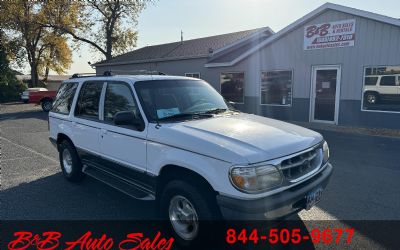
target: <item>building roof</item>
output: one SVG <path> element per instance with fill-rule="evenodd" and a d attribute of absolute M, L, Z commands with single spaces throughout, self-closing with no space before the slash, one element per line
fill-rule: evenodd
<path fill-rule="evenodd" d="M 400 19 L 390 17 L 374 13 L 353 8 L 335 4 L 331 3 L 326 3 L 299 19 L 263 41 L 250 49 L 230 60 L 221 61 L 211 61 L 204 66 L 209 67 L 219 67 L 232 66 L 260 49 L 277 40 L 281 37 L 297 28 L 315 17 L 328 10 L 333 10 L 353 15 L 358 16 L 377 21 L 400 27 Z"/>
<path fill-rule="evenodd" d="M 47 80 L 48 82 L 53 81 L 60 81 L 60 82 L 70 78 L 72 76 L 70 75 L 49 75 Z M 31 75 L 16 75 L 17 79 L 22 81 L 29 80 L 31 79 Z M 43 77 L 40 77 L 40 80 L 43 80 Z"/>
<path fill-rule="evenodd" d="M 95 66 L 117 65 L 161 61 L 208 57 L 211 51 L 215 53 L 224 48 L 228 48 L 237 43 L 238 42 L 245 40 L 260 32 L 268 31 L 271 36 L 274 32 L 268 27 L 254 29 L 225 34 L 201 38 L 170 43 L 144 47 L 113 58 L 109 60 L 96 63 Z"/>

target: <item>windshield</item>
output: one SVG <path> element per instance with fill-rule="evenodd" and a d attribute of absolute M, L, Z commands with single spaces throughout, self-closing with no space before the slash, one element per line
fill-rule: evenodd
<path fill-rule="evenodd" d="M 153 80 L 149 81 L 143 81 L 135 83 L 135 88 L 144 111 L 149 121 L 153 122 L 170 118 L 186 118 L 192 114 L 202 114 L 212 111 L 226 111 L 228 107 L 223 98 L 216 90 L 207 83 L 201 80 Z M 195 116 L 198 117 L 210 117 L 208 116 Z"/>

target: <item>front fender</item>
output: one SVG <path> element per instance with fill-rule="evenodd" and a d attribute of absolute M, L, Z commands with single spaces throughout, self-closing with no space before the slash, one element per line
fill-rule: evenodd
<path fill-rule="evenodd" d="M 207 180 L 214 190 L 218 192 L 222 192 L 230 187 L 229 174 L 229 169 L 231 165 L 230 163 L 198 154 L 193 152 L 167 145 L 155 142 L 147 142 L 147 169 L 149 173 L 158 176 L 164 166 L 171 165 L 182 167 L 195 172 Z"/>

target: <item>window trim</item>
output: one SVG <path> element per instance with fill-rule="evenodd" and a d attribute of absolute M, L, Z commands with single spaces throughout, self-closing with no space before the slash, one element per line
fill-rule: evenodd
<path fill-rule="evenodd" d="M 220 88 L 219 92 L 220 94 L 226 101 L 231 102 L 231 101 L 226 99 L 222 94 L 222 90 L 221 75 L 224 74 L 230 74 L 239 73 L 243 73 L 243 80 L 244 78 L 243 87 L 243 94 L 242 96 L 243 102 L 233 102 L 236 104 L 240 104 L 244 105 L 245 103 L 245 93 L 246 77 L 246 73 L 243 69 L 243 71 L 234 71 L 220 72 L 219 77 L 219 84 Z"/>
<path fill-rule="evenodd" d="M 88 80 L 82 82 L 79 88 L 79 92 L 76 94 L 76 98 L 74 107 L 73 114 L 72 112 L 74 118 L 82 119 L 90 121 L 99 122 L 101 122 L 100 118 L 101 108 L 100 103 L 101 105 L 101 99 L 103 90 L 105 86 L 106 82 L 105 80 Z M 88 117 L 81 116 L 76 114 L 77 107 L 83 86 L 83 85 L 88 82 L 94 82 L 103 83 L 99 101 L 99 106 L 97 119 Z"/>
<path fill-rule="evenodd" d="M 139 102 L 138 102 L 134 91 L 129 83 L 123 80 L 106 80 L 104 84 L 100 102 L 102 104 L 100 107 L 102 115 L 102 120 L 99 120 L 99 122 L 103 123 L 103 124 L 119 128 L 126 129 L 127 129 L 138 132 L 142 132 L 146 131 L 147 124 L 143 116 L 143 114 L 141 110 L 141 107 L 139 107 Z M 140 130 L 129 127 L 125 127 L 116 125 L 114 123 L 104 120 L 104 110 L 105 102 L 107 87 L 109 83 L 118 83 L 127 86 L 130 91 L 137 109 L 141 115 L 141 119 L 144 125 L 144 126 L 143 130 Z"/>
<path fill-rule="evenodd" d="M 374 110 L 367 110 L 363 108 L 364 101 L 364 97 L 365 79 L 365 73 L 367 68 L 378 67 L 400 67 L 400 64 L 395 64 L 397 65 L 364 65 L 363 68 L 361 77 L 362 77 L 361 95 L 360 110 L 362 112 L 384 113 L 393 114 L 399 114 L 400 112 L 400 111 L 392 111 Z M 398 86 L 400 86 L 400 76 L 398 76 Z"/>
<path fill-rule="evenodd" d="M 199 77 L 196 79 L 201 79 L 201 73 L 199 72 L 187 72 L 186 74 L 185 72 L 185 77 L 190 77 L 195 78 L 197 77 L 189 76 L 187 75 L 189 74 L 193 75 L 194 74 L 198 74 Z"/>
<path fill-rule="evenodd" d="M 290 69 L 279 69 L 265 70 L 261 70 L 259 76 L 259 105 L 262 106 L 270 106 L 275 107 L 273 106 L 280 107 L 292 107 L 293 103 L 293 91 L 294 69 L 292 68 L 288 68 Z M 280 104 L 263 104 L 262 102 L 261 93 L 262 75 L 263 72 L 270 72 L 273 71 L 291 71 L 291 93 L 290 104 L 284 104 L 286 105 Z"/>

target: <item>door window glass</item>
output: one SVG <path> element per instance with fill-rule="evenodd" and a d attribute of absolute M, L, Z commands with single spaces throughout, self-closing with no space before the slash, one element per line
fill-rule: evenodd
<path fill-rule="evenodd" d="M 383 86 L 395 86 L 396 84 L 395 76 L 382 76 L 381 79 L 380 85 Z"/>
<path fill-rule="evenodd" d="M 103 82 L 85 82 L 82 86 L 80 92 L 77 104 L 75 111 L 75 115 L 79 117 L 87 118 L 92 119 L 98 119 L 100 98 L 103 85 Z"/>
<path fill-rule="evenodd" d="M 122 111 L 132 111 L 136 117 L 140 117 L 138 109 L 134 99 L 133 94 L 129 86 L 122 82 L 108 82 L 106 91 L 104 107 L 104 120 L 107 122 L 113 122 L 115 114 Z"/>
<path fill-rule="evenodd" d="M 335 69 L 328 69 L 324 70 L 316 70 L 315 89 L 315 100 L 314 119 L 317 120 L 331 121 L 335 121 L 335 107 L 336 95 L 337 75 L 338 71 Z"/>

